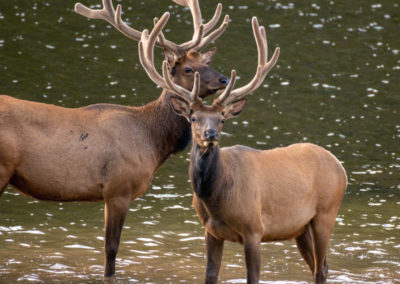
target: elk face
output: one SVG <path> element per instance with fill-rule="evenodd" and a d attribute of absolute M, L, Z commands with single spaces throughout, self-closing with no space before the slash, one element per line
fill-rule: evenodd
<path fill-rule="evenodd" d="M 211 106 L 199 105 L 201 106 L 192 106 L 192 113 L 190 117 L 191 128 L 192 132 L 192 137 L 198 146 L 204 149 L 209 148 L 216 147 L 219 143 L 220 135 L 225 118 L 223 115 L 223 111 L 222 107 L 218 105 L 209 107 Z"/>
<path fill-rule="evenodd" d="M 226 87 L 229 82 L 229 78 L 208 66 L 209 65 L 216 52 L 215 48 L 203 54 L 195 51 L 188 51 L 184 56 L 177 58 L 171 53 L 164 51 L 166 59 L 171 67 L 171 73 L 173 81 L 175 84 L 179 85 L 188 90 L 192 90 L 194 79 L 194 72 L 199 72 L 201 80 L 199 96 L 204 97 L 215 94 Z"/>
<path fill-rule="evenodd" d="M 223 125 L 226 120 L 235 116 L 239 115 L 242 111 L 246 102 L 245 98 L 226 106 L 217 103 L 210 106 L 205 105 L 199 100 L 192 104 L 190 104 L 183 100 L 177 97 L 172 97 L 170 99 L 172 106 L 176 113 L 185 117 L 191 125 L 192 135 L 193 140 L 204 152 L 219 145 L 220 138 Z"/>

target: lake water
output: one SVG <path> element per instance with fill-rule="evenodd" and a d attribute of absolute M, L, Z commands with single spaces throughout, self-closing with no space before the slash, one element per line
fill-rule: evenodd
<path fill-rule="evenodd" d="M 237 85 L 242 85 L 254 74 L 257 55 L 250 24 L 251 17 L 256 15 L 265 27 L 271 52 L 278 45 L 282 50 L 277 66 L 270 72 L 262 87 L 249 97 L 246 108 L 242 115 L 226 124 L 221 145 L 228 146 L 238 143 L 264 149 L 305 141 L 321 145 L 336 155 L 346 168 L 349 178 L 349 184 L 328 251 L 329 282 L 346 283 L 400 283 L 400 63 L 400 9 L 398 1 L 333 1 L 222 1 L 224 13 L 229 13 L 232 21 L 224 35 L 215 42 L 219 52 L 211 66 L 228 75 L 234 67 L 240 76 Z M 87 19 L 73 12 L 74 1 L 18 0 L 0 2 L 0 92 L 19 98 L 70 107 L 77 107 L 100 102 L 128 105 L 142 105 L 157 98 L 161 91 L 147 77 L 138 60 L 137 43 L 128 39 L 102 21 Z M 0 283 L 33 282 L 59 282 L 92 283 L 101 281 L 103 272 L 103 203 L 74 203 L 40 202 L 21 195 L 8 188 L 0 199 Z M 191 204 L 193 194 L 188 181 L 188 149 L 168 160 L 160 169 L 146 194 L 132 203 L 123 231 L 117 262 L 116 283 L 203 283 L 205 269 L 204 232 Z M 262 249 L 261 283 L 310 283 L 312 278 L 293 241 L 263 244 Z M 123 4 L 124 18 L 139 30 L 152 27 L 152 18 L 169 9 L 172 15 L 165 32 L 168 38 L 178 42 L 191 39 L 191 13 L 167 0 L 118 1 Z M 243 249 L 239 244 L 226 243 L 220 275 L 220 283 L 245 283 L 245 269 Z M 216 5 L 215 1 L 201 0 L 204 19 L 210 19 Z M 100 0 L 81 0 L 88 5 L 96 5 Z M 158 67 L 163 55 L 159 49 L 156 53 Z"/>

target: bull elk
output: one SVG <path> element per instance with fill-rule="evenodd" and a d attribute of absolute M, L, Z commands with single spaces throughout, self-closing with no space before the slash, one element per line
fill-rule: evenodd
<path fill-rule="evenodd" d="M 148 187 L 156 171 L 171 154 L 183 150 L 189 142 L 191 137 L 189 123 L 173 111 L 168 99 L 173 94 L 163 80 L 157 80 L 157 84 L 164 88 L 159 98 L 142 107 L 134 107 L 106 104 L 97 104 L 80 108 L 72 109 L 46 104 L 21 100 L 6 96 L 0 96 L 0 195 L 9 183 L 22 193 L 40 200 L 59 201 L 105 201 L 105 258 L 104 277 L 110 277 L 115 274 L 115 260 L 119 245 L 122 226 L 132 200 L 142 195 Z M 175 0 L 178 4 L 189 6 L 193 17 L 194 27 L 193 39 L 185 43 L 178 45 L 169 41 L 161 34 L 155 38 L 146 31 L 140 32 L 130 27 L 121 20 L 121 5 L 115 11 L 111 0 L 103 0 L 103 8 L 99 10 L 92 10 L 77 2 L 75 8 L 76 12 L 90 18 L 105 19 L 125 35 L 135 40 L 147 39 L 145 41 L 163 48 L 171 67 L 169 71 L 174 81 L 182 89 L 191 89 L 193 85 L 194 72 L 199 72 L 202 76 L 199 92 L 200 97 L 210 95 L 226 87 L 229 79 L 208 66 L 216 50 L 212 50 L 202 54 L 200 50 L 221 35 L 228 25 L 228 15 L 218 29 L 213 30 L 221 14 L 221 4 L 218 5 L 214 17 L 206 24 L 201 24 L 201 16 L 198 0 Z M 153 52 L 140 52 L 140 61 L 146 68 L 153 60 Z M 165 25 L 170 15 L 166 12 L 160 20 L 156 20 L 155 28 Z"/>
<path fill-rule="evenodd" d="M 206 283 L 216 283 L 221 263 L 224 240 L 238 242 L 244 245 L 248 283 L 258 283 L 260 270 L 260 242 L 296 239 L 298 249 L 313 273 L 315 283 L 326 283 L 328 268 L 326 260 L 327 247 L 347 184 L 346 172 L 339 161 L 329 152 L 319 146 L 308 143 L 301 143 L 270 150 L 259 150 L 239 145 L 219 148 L 219 140 L 223 123 L 228 119 L 241 113 L 246 102 L 245 96 L 257 88 L 278 59 L 279 49 L 276 49 L 270 61 L 267 61 L 267 45 L 264 27 L 259 27 L 257 19 L 253 17 L 252 24 L 258 50 L 258 65 L 256 74 L 250 83 L 240 88 L 232 90 L 236 79 L 236 71 L 232 70 L 231 80 L 223 93 L 209 106 L 204 104 L 198 95 L 200 87 L 200 74 L 195 72 L 195 81 L 192 93 L 175 86 L 178 96 L 171 97 L 171 104 L 176 112 L 186 118 L 191 125 L 192 135 L 192 145 L 189 174 L 194 192 L 193 205 L 206 231 L 207 264 Z M 168 72 L 168 62 L 163 62 L 164 79 L 173 87 L 174 83 Z"/>

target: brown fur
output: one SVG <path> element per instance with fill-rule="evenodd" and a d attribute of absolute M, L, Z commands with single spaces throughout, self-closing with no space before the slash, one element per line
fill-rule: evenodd
<path fill-rule="evenodd" d="M 16 99 L 4 95 L 0 96 L 0 194 L 9 182 L 22 193 L 41 200 L 62 201 L 105 201 L 105 250 L 106 258 L 104 276 L 109 277 L 115 273 L 115 259 L 118 249 L 122 226 L 132 200 L 142 195 L 148 187 L 155 172 L 171 154 L 184 149 L 190 139 L 190 127 L 185 119 L 175 114 L 169 103 L 170 93 L 164 91 L 158 99 L 142 107 L 130 107 L 117 105 L 99 104 L 81 108 L 72 109 L 46 104 Z M 210 68 L 199 53 L 198 62 L 189 55 L 179 59 L 180 64 L 196 70 L 201 67 L 204 74 L 212 74 L 209 82 L 202 81 L 203 87 L 201 95 L 205 96 L 226 86 L 219 81 L 225 76 Z M 189 86 L 193 77 L 183 75 L 182 70 L 176 70 L 173 78 L 185 87 Z"/>
<path fill-rule="evenodd" d="M 308 143 L 294 144 L 290 146 L 263 151 L 242 146 L 219 148 L 219 136 L 221 132 L 223 120 L 238 114 L 244 107 L 243 99 L 224 108 L 218 105 L 205 106 L 200 102 L 190 107 L 190 112 L 181 112 L 186 108 L 178 107 L 185 102 L 174 101 L 173 106 L 176 111 L 192 121 L 192 141 L 191 162 L 189 172 L 195 194 L 193 200 L 194 207 L 206 230 L 207 262 L 206 283 L 216 283 L 221 262 L 224 239 L 244 244 L 248 283 L 258 283 L 260 268 L 260 242 L 287 240 L 295 238 L 300 252 L 313 273 L 315 283 L 325 283 L 327 278 L 326 251 L 336 218 L 347 184 L 347 177 L 344 169 L 340 163 L 331 153 L 316 145 Z M 207 136 L 211 129 L 215 131 L 212 138 Z"/>

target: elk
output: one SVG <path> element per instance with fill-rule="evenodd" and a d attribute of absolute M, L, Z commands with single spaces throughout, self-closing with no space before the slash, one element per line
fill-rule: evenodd
<path fill-rule="evenodd" d="M 311 270 L 315 283 L 326 283 L 328 268 L 326 260 L 326 251 L 336 218 L 347 184 L 346 172 L 339 161 L 331 153 L 319 146 L 309 143 L 301 143 L 270 150 L 259 150 L 239 145 L 220 148 L 219 143 L 223 123 L 228 119 L 240 115 L 246 103 L 245 96 L 259 87 L 270 69 L 276 64 L 280 49 L 276 49 L 270 61 L 267 61 L 267 46 L 265 29 L 259 26 L 257 19 L 253 17 L 252 22 L 254 35 L 258 49 L 258 65 L 256 74 L 250 83 L 238 89 L 233 89 L 236 79 L 236 71 L 232 70 L 230 82 L 224 91 L 211 105 L 204 105 L 199 95 L 200 83 L 200 73 L 195 73 L 194 87 L 190 92 L 175 85 L 168 71 L 168 62 L 163 63 L 163 77 L 178 95 L 170 97 L 171 104 L 176 112 L 187 119 L 191 125 L 192 139 L 189 174 L 194 193 L 193 204 L 199 218 L 205 228 L 205 236 L 207 256 L 206 283 L 216 283 L 221 263 L 224 240 L 243 243 L 247 272 L 247 283 L 259 283 L 260 263 L 260 242 L 296 239 L 298 249 Z"/>
<path fill-rule="evenodd" d="M 160 80 L 156 82 L 164 89 L 159 98 L 142 107 L 131 107 L 119 105 L 99 104 L 74 109 L 17 99 L 4 95 L 0 96 L 0 195 L 9 184 L 24 194 L 40 200 L 57 201 L 105 201 L 105 256 L 104 275 L 107 279 L 115 274 L 115 260 L 119 245 L 122 226 L 132 200 L 142 195 L 147 189 L 156 171 L 170 155 L 184 149 L 191 139 L 190 126 L 186 120 L 175 113 L 169 102 L 169 97 L 173 94 L 167 87 L 166 83 Z M 149 40 L 165 50 L 166 57 L 171 67 L 170 72 L 174 82 L 184 89 L 191 89 L 193 85 L 194 72 L 199 72 L 202 76 L 199 93 L 203 97 L 224 89 L 229 79 L 208 66 L 216 50 L 212 50 L 202 54 L 200 50 L 221 35 L 226 28 L 228 20 L 227 15 L 221 26 L 210 33 L 218 21 L 221 13 L 221 3 L 217 7 L 217 11 L 211 21 L 203 25 L 197 0 L 179 1 L 175 2 L 190 7 L 194 23 L 194 39 L 179 45 L 168 41 L 161 33 L 155 38 L 151 36 Z M 140 32 L 130 27 L 121 20 L 121 5 L 115 11 L 111 0 L 103 0 L 103 8 L 99 10 L 92 10 L 77 2 L 75 8 L 76 12 L 90 18 L 105 19 L 125 35 L 138 41 L 149 36 L 147 31 Z M 153 58 L 153 53 L 141 53 L 140 61 L 146 67 Z M 165 13 L 160 20 L 156 19 L 155 28 L 166 25 L 170 13 Z"/>

